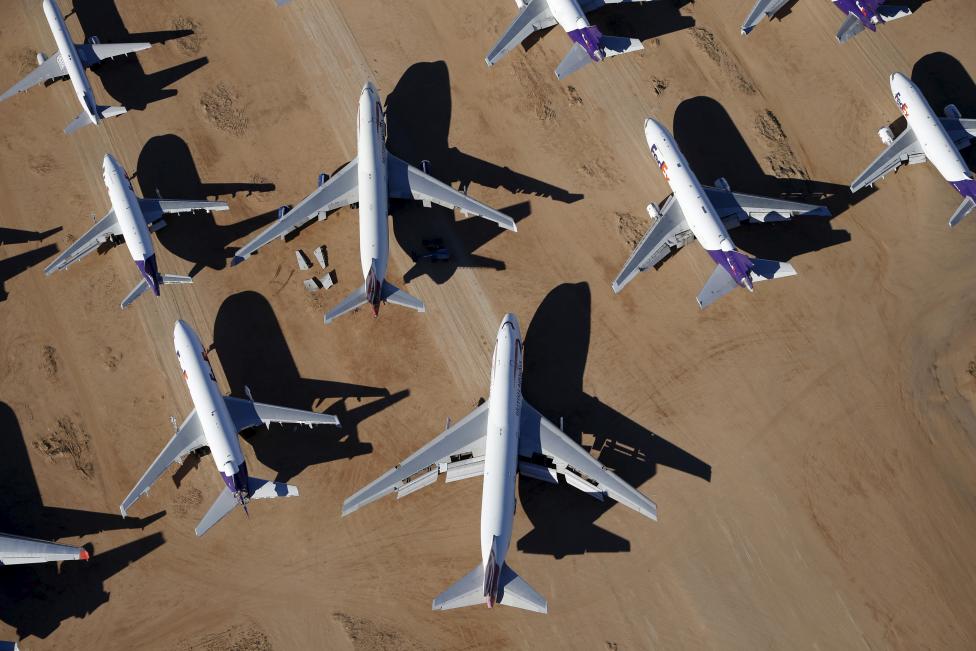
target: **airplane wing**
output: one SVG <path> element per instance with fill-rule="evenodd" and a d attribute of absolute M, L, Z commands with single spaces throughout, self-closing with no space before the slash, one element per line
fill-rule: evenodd
<path fill-rule="evenodd" d="M 488 53 L 485 59 L 489 66 L 493 65 L 504 55 L 536 31 L 550 27 L 556 24 L 556 20 L 550 11 L 547 0 L 530 0 L 520 12 L 513 22 L 499 40 Z"/>
<path fill-rule="evenodd" d="M 250 242 L 236 252 L 232 265 L 241 262 L 262 247 L 277 238 L 282 237 L 314 218 L 322 216 L 327 212 L 358 201 L 358 159 L 354 159 L 306 198 Z"/>
<path fill-rule="evenodd" d="M 755 195 L 736 193 L 713 187 L 705 187 L 705 192 L 721 219 L 736 216 L 740 222 L 750 221 L 763 222 L 786 221 L 795 216 L 817 216 L 830 217 L 829 210 L 823 206 L 795 202 Z"/>
<path fill-rule="evenodd" d="M 950 138 L 959 149 L 968 146 L 976 136 L 976 119 L 939 118 L 942 124 Z"/>
<path fill-rule="evenodd" d="M 248 399 L 243 399 L 225 396 L 224 400 L 236 427 L 238 432 L 253 427 L 262 425 L 267 426 L 270 422 L 283 423 L 292 423 L 310 426 L 317 425 L 339 425 L 339 419 L 333 415 L 254 402 Z"/>
<path fill-rule="evenodd" d="M 612 284 L 613 292 L 618 293 L 639 273 L 656 265 L 668 255 L 674 247 L 680 248 L 693 237 L 678 203 L 672 194 L 661 208 L 660 215 L 637 246 Z"/>
<path fill-rule="evenodd" d="M 18 93 L 28 90 L 36 85 L 54 78 L 65 76 L 67 73 L 63 65 L 60 52 L 46 60 L 21 80 L 0 96 L 0 102 Z"/>
<path fill-rule="evenodd" d="M 538 478 L 538 470 L 549 470 L 550 476 L 553 472 L 564 475 L 567 483 L 600 499 L 605 494 L 622 504 L 653 520 L 657 520 L 657 511 L 655 503 L 597 461 L 584 449 L 574 442 L 523 399 L 521 415 L 521 428 L 519 442 L 520 471 L 527 460 L 537 471 L 526 473 Z"/>
<path fill-rule="evenodd" d="M 89 556 L 88 552 L 81 548 L 53 543 L 46 541 L 0 533 L 0 566 L 72 560 L 87 560 Z"/>
<path fill-rule="evenodd" d="M 773 17 L 780 9 L 786 5 L 789 0 L 758 0 L 746 18 L 741 28 L 742 35 L 747 35 L 753 30 L 764 17 Z"/>
<path fill-rule="evenodd" d="M 466 416 L 395 467 L 344 501 L 342 511 L 343 517 L 392 492 L 396 492 L 399 498 L 434 482 L 441 471 L 448 473 L 447 481 L 482 475 L 488 408 L 487 400 Z"/>
<path fill-rule="evenodd" d="M 223 211 L 229 209 L 228 203 L 218 201 L 180 200 L 167 200 L 147 198 L 142 198 L 138 200 L 140 207 L 147 222 L 151 223 L 157 220 L 164 214 L 187 212 L 199 210 L 212 211 Z"/>
<path fill-rule="evenodd" d="M 144 494 L 149 491 L 152 485 L 170 464 L 181 461 L 187 454 L 207 444 L 204 432 L 196 411 L 194 409 L 187 417 L 174 435 L 120 505 L 120 511 L 123 516 L 127 516 L 127 510 Z"/>
<path fill-rule="evenodd" d="M 848 14 L 837 33 L 836 38 L 839 43 L 844 43 L 864 30 L 864 25 L 854 14 Z"/>
<path fill-rule="evenodd" d="M 94 251 L 113 236 L 121 236 L 122 232 L 115 215 L 114 209 L 110 209 L 108 213 L 83 235 L 75 241 L 66 249 L 50 264 L 45 268 L 44 272 L 47 276 L 56 271 L 67 269 L 71 265 Z"/>
<path fill-rule="evenodd" d="M 872 185 L 904 164 L 914 164 L 924 162 L 926 158 L 920 144 L 911 128 L 906 128 L 875 160 L 860 176 L 851 183 L 851 191 L 856 192 L 865 186 Z"/>
<path fill-rule="evenodd" d="M 511 231 L 517 230 L 514 220 L 510 217 L 479 202 L 443 183 L 391 154 L 388 154 L 388 175 L 389 197 L 401 199 L 413 199 L 439 205 L 451 209 L 457 209 L 466 215 L 475 215 L 493 221 L 501 227 Z"/>
<path fill-rule="evenodd" d="M 88 68 L 108 58 L 125 55 L 150 48 L 151 44 L 147 42 L 142 43 L 130 43 L 84 44 L 76 45 L 76 49 L 84 67 Z"/>

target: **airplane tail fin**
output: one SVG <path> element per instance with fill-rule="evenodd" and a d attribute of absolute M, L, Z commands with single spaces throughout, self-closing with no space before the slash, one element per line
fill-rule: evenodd
<path fill-rule="evenodd" d="M 950 218 L 948 224 L 950 228 L 959 224 L 976 206 L 976 201 L 971 197 L 966 197 L 954 214 Z"/>
<path fill-rule="evenodd" d="M 715 269 L 703 288 L 697 298 L 700 308 L 704 309 L 739 286 L 724 267 L 717 265 Z M 796 275 L 796 271 L 790 263 L 754 258 L 750 258 L 751 267 L 750 276 L 753 283 Z"/>
<path fill-rule="evenodd" d="M 503 564 L 499 581 L 496 603 L 541 613 L 547 613 L 547 600 L 532 588 L 507 565 Z M 444 610 L 486 603 L 484 567 L 480 565 L 473 570 L 434 599 L 432 603 L 432 610 Z"/>
<path fill-rule="evenodd" d="M 225 488 L 220 494 L 195 529 L 196 536 L 201 536 L 229 513 L 237 506 L 241 504 L 239 497 Z M 250 495 L 250 499 L 263 499 L 295 496 L 299 495 L 297 487 L 283 483 L 248 477 L 248 488 Z"/>
<path fill-rule="evenodd" d="M 388 303 L 411 309 L 421 313 L 425 312 L 425 305 L 421 300 L 413 296 L 384 280 L 382 291 L 382 300 Z"/>

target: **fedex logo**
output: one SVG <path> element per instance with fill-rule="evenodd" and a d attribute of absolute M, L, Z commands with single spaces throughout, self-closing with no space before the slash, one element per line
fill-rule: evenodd
<path fill-rule="evenodd" d="M 895 93 L 895 99 L 896 103 L 904 116 L 907 118 L 909 114 L 907 103 L 903 102 L 902 98 L 900 93 Z"/>
<path fill-rule="evenodd" d="M 659 155 L 657 146 L 656 144 L 651 147 L 651 151 L 652 155 L 659 167 L 666 181 L 670 181 L 668 173 L 668 168 L 667 163 L 663 161 Z"/>

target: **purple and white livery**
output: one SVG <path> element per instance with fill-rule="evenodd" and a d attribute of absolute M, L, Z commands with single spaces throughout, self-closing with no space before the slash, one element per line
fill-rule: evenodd
<path fill-rule="evenodd" d="M 915 84 L 903 74 L 895 73 L 890 76 L 890 89 L 896 104 L 906 119 L 907 127 L 896 139 L 890 127 L 881 128 L 878 135 L 887 147 L 851 185 L 852 193 L 875 183 L 904 164 L 915 164 L 929 161 L 965 200 L 949 220 L 949 227 L 956 226 L 976 205 L 976 180 L 960 154 L 960 148 L 968 147 L 976 136 L 976 119 L 962 119 L 956 105 L 948 104 L 944 110 L 945 117 L 938 117 Z"/>
<path fill-rule="evenodd" d="M 886 4 L 886 0 L 832 0 L 835 6 L 847 16 L 836 36 L 838 42 L 845 42 L 865 29 L 876 31 L 878 25 L 908 16 L 912 13 L 909 7 Z M 772 17 L 787 4 L 790 0 L 758 0 L 742 26 L 741 30 L 743 35 L 749 34 L 764 17 Z"/>
<path fill-rule="evenodd" d="M 555 72 L 560 80 L 591 62 L 600 62 L 606 58 L 643 49 L 642 43 L 636 39 L 603 35 L 597 28 L 588 22 L 585 14 L 609 4 L 616 4 L 624 2 L 641 2 L 649 0 L 528 0 L 514 0 L 521 12 L 486 57 L 486 62 L 490 67 L 534 32 L 559 24 L 567 33 L 574 44 Z"/>
<path fill-rule="evenodd" d="M 248 399 L 235 398 L 221 394 L 205 348 L 196 333 L 181 319 L 174 326 L 174 348 L 194 406 L 193 410 L 122 503 L 120 509 L 123 516 L 173 462 L 180 463 L 186 455 L 204 446 L 209 447 L 214 462 L 227 489 L 222 491 L 194 531 L 199 537 L 237 506 L 243 506 L 246 515 L 249 501 L 255 499 L 297 496 L 299 491 L 294 486 L 250 477 L 238 439 L 239 431 L 273 422 L 312 425 L 340 425 L 337 416 L 253 402 L 248 392 Z"/>
<path fill-rule="evenodd" d="M 216 211 L 229 209 L 225 202 L 212 201 L 146 199 L 136 197 L 125 171 L 111 155 L 106 154 L 103 160 L 103 177 L 112 208 L 108 213 L 44 269 L 46 275 L 63 270 L 104 245 L 116 243 L 123 240 L 141 276 L 141 280 L 123 300 L 120 306 L 124 309 L 150 288 L 157 297 L 160 293 L 160 286 L 166 284 L 188 284 L 193 282 L 189 277 L 159 273 L 150 234 L 166 226 L 163 215 L 198 210 Z"/>
<path fill-rule="evenodd" d="M 525 401 L 522 395 L 523 346 L 518 319 L 512 314 L 506 314 L 498 328 L 492 362 L 489 398 L 466 416 L 379 478 L 345 500 L 341 511 L 344 516 L 390 493 L 396 493 L 398 499 L 435 482 L 440 473 L 446 473 L 446 482 L 483 476 L 480 537 L 482 563 L 432 601 L 433 610 L 444 610 L 484 603 L 490 608 L 498 604 L 546 613 L 547 601 L 511 569 L 506 560 L 512 534 L 516 503 L 516 475 L 521 474 L 556 485 L 561 474 L 567 484 L 600 500 L 609 497 L 652 520 L 658 519 L 655 503 L 604 466 Z"/>
<path fill-rule="evenodd" d="M 660 208 L 653 204 L 648 205 L 647 210 L 653 221 L 650 229 L 638 245 L 613 283 L 612 288 L 616 294 L 639 273 L 656 265 L 675 249 L 683 247 L 690 239 L 697 239 L 717 265 L 698 298 L 699 306 L 703 309 L 739 285 L 753 292 L 753 284 L 759 281 L 795 275 L 795 269 L 787 263 L 748 257 L 737 250 L 726 229 L 746 221 L 761 222 L 785 221 L 797 215 L 830 216 L 826 207 L 731 192 L 725 179 L 717 179 L 714 187 L 702 187 L 668 130 L 652 118 L 645 120 L 645 136 L 655 162 L 674 192 Z"/>

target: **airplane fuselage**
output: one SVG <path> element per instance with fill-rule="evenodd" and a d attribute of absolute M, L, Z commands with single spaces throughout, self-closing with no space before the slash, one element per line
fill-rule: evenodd
<path fill-rule="evenodd" d="M 94 93 L 89 83 L 76 49 L 58 6 L 53 0 L 43 0 L 43 10 L 59 50 L 65 70 L 69 77 L 73 89 L 79 101 L 93 123 L 97 123 L 99 119 Z"/>
<path fill-rule="evenodd" d="M 503 320 L 498 332 L 493 357 L 488 411 L 480 533 L 482 558 L 485 572 L 485 595 L 489 608 L 496 602 L 500 574 L 510 544 L 516 501 L 515 493 L 521 410 L 522 344 L 518 319 L 509 313 Z"/>
<path fill-rule="evenodd" d="M 751 289 L 750 264 L 747 257 L 738 252 L 724 224 L 667 128 L 649 117 L 645 122 L 645 134 L 652 156 L 672 190 L 689 227 L 696 239 L 718 265 L 723 267 L 738 284 Z"/>
<path fill-rule="evenodd" d="M 140 206 L 125 172 L 116 160 L 107 153 L 103 160 L 103 179 L 108 192 L 110 201 L 129 253 L 155 295 L 159 296 L 159 275 L 150 232 Z"/>
<path fill-rule="evenodd" d="M 385 140 L 385 122 L 379 96 L 372 83 L 367 83 L 362 90 L 359 105 L 357 128 L 360 247 L 361 267 L 366 286 L 367 297 L 375 316 L 378 312 L 389 257 L 387 155 Z"/>
<path fill-rule="evenodd" d="M 229 490 L 237 496 L 243 505 L 249 496 L 247 470 L 234 423 L 221 394 L 205 349 L 197 335 L 183 320 L 176 322 L 174 330 L 174 347 L 199 421 L 215 464 Z"/>
<path fill-rule="evenodd" d="M 949 136 L 941 121 L 916 85 L 902 73 L 895 73 L 890 76 L 891 92 L 896 103 L 916 137 L 927 159 L 939 172 L 962 196 L 976 199 L 976 182 L 958 149 Z"/>
<path fill-rule="evenodd" d="M 585 14 L 579 5 L 577 0 L 547 0 L 551 14 L 574 42 L 580 45 L 594 61 L 601 61 L 606 57 L 600 43 L 602 35 L 596 27 L 590 24 Z"/>

